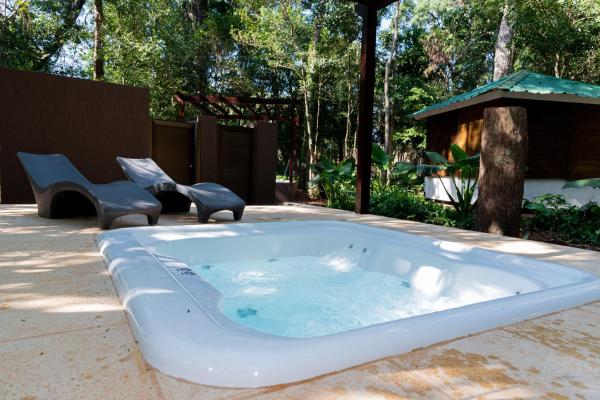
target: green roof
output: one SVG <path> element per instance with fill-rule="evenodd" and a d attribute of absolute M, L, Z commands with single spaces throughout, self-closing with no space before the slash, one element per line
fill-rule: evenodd
<path fill-rule="evenodd" d="M 557 78 L 551 76 L 525 71 L 519 71 L 495 81 L 479 87 L 466 93 L 458 95 L 441 102 L 422 109 L 410 115 L 418 119 L 425 114 L 431 115 L 443 112 L 442 110 L 452 105 L 456 106 L 460 103 L 473 99 L 470 103 L 476 103 L 477 97 L 492 92 L 498 92 L 518 94 L 526 94 L 540 95 L 538 99 L 543 100 L 543 95 L 565 95 L 581 97 L 581 103 L 590 103 L 589 99 L 597 99 L 600 105 L 600 86 L 577 81 Z M 431 113 L 431 112 L 439 109 L 439 112 Z M 482 98 L 481 101 L 488 101 L 486 99 Z M 505 96 L 508 97 L 519 97 L 517 96 Z"/>

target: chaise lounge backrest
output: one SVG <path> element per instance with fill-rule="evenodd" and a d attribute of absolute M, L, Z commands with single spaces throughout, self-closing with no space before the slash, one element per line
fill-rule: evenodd
<path fill-rule="evenodd" d="M 136 159 L 131 158 L 117 157 L 117 162 L 122 168 L 126 176 L 132 181 L 141 186 L 150 190 L 154 188 L 157 190 L 175 190 L 176 182 L 170 177 L 150 158 Z"/>
<path fill-rule="evenodd" d="M 91 184 L 77 169 L 69 160 L 67 157 L 61 154 L 34 154 L 19 152 L 17 156 L 21 162 L 32 184 L 38 188 L 43 189 L 53 184 L 66 181 L 80 184 L 85 187 Z"/>

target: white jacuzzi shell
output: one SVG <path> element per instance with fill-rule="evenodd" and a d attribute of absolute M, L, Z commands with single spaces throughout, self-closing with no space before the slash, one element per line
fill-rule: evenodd
<path fill-rule="evenodd" d="M 97 242 L 144 357 L 149 364 L 166 374 L 201 384 L 230 387 L 260 387 L 299 381 L 447 340 L 521 321 L 600 299 L 600 280 L 593 274 L 556 264 L 365 225 L 330 221 L 268 223 L 136 228 L 122 229 L 104 233 L 98 237 Z M 500 298 L 320 337 L 298 339 L 269 335 L 239 325 L 222 314 L 218 306 L 220 293 L 189 270 L 187 263 L 213 262 L 299 255 L 319 255 L 345 244 L 350 239 L 366 251 L 358 257 L 361 267 L 402 276 L 412 281 L 415 290 L 432 290 L 447 296 L 484 296 L 489 292 Z M 437 285 L 423 284 L 423 272 L 430 275 L 433 268 Z"/>

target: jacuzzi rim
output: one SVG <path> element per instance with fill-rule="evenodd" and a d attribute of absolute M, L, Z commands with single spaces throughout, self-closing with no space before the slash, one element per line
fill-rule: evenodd
<path fill-rule="evenodd" d="M 199 279 L 213 290 L 216 294 L 211 305 L 220 312 L 216 315 L 209 310 L 192 295 L 172 272 L 157 256 L 168 257 L 190 268 L 188 264 L 171 256 L 163 254 L 156 254 L 148 249 L 145 244 L 141 243 L 137 235 L 132 233 L 132 238 L 141 246 L 145 248 L 148 252 L 171 276 L 191 299 L 201 308 L 223 329 L 236 334 L 246 335 L 250 333 L 254 337 L 260 336 L 266 339 L 299 341 L 316 339 L 343 334 L 347 332 L 363 331 L 372 327 L 392 324 L 402 320 L 412 320 L 428 315 L 441 313 L 451 310 L 480 305 L 491 302 L 498 302 L 515 297 L 527 297 L 540 292 L 548 293 L 557 289 L 572 287 L 587 282 L 600 281 L 600 277 L 596 277 L 592 274 L 575 268 L 561 265 L 552 265 L 579 272 L 589 277 L 580 282 L 542 289 L 527 293 L 518 293 L 508 296 L 464 305 L 427 313 L 419 314 L 408 317 L 390 320 L 318 336 L 304 337 L 297 337 L 277 335 L 251 328 L 241 324 L 224 314 L 222 308 L 218 306 L 223 296 L 219 290 L 204 280 L 201 276 L 197 275 Z M 343 221 L 313 220 L 309 221 L 271 221 L 258 224 L 300 224 L 323 223 L 353 228 L 359 226 L 373 229 L 378 233 L 382 234 L 377 227 Z M 466 252 L 474 252 L 476 256 L 483 256 L 488 259 L 494 253 L 504 254 L 511 258 L 530 257 L 522 256 L 485 249 L 474 246 L 452 241 L 440 240 L 440 243 L 459 245 Z M 202 240 L 202 238 L 191 238 L 189 239 L 160 240 L 160 242 L 167 242 L 183 240 Z M 258 223 L 239 223 L 234 225 L 254 226 Z M 392 229 L 388 229 L 388 231 L 403 233 Z M 422 237 L 414 234 L 406 234 L 410 236 Z M 208 227 L 204 225 L 198 227 Z M 425 239 L 434 239 L 428 237 Z M 422 247 L 420 243 L 418 247 Z"/>
<path fill-rule="evenodd" d="M 309 347 L 321 344 L 322 351 L 332 350 L 323 347 L 323 343 L 330 347 L 345 341 L 356 342 L 357 338 L 362 340 L 366 337 L 390 337 L 394 340 L 400 340 L 396 335 L 405 335 L 419 326 L 430 326 L 439 319 L 460 322 L 472 313 L 474 318 L 483 310 L 489 309 L 501 314 L 512 307 L 519 309 L 524 308 L 523 302 L 535 304 L 552 302 L 560 304 L 561 295 L 572 302 L 562 306 L 552 306 L 550 310 L 538 311 L 524 316 L 520 314 L 512 319 L 505 317 L 503 323 L 480 327 L 472 331 L 435 339 L 425 344 L 427 346 L 443 340 L 448 340 L 551 313 L 600 299 L 600 279 L 593 274 L 575 268 L 553 263 L 548 263 L 578 272 L 582 276 L 588 276 L 584 280 L 565 285 L 509 297 L 471 304 L 456 308 L 389 321 L 331 334 L 306 338 L 296 338 L 267 334 L 241 325 L 220 314 L 237 327 L 242 327 L 244 332 L 226 327 L 214 320 L 212 313 L 206 310 L 193 295 L 184 290 L 183 294 L 204 312 L 220 330 L 235 336 L 237 341 L 242 340 L 252 342 L 256 345 L 253 349 L 233 346 L 229 349 L 243 354 L 244 363 L 252 363 L 251 359 L 263 356 L 273 346 L 278 347 L 280 353 L 294 353 L 293 349 L 281 348 L 282 345 L 293 343 L 300 347 Z M 124 304 L 130 316 L 129 321 L 146 359 L 151 365 L 170 375 L 203 384 L 232 387 L 259 387 L 294 382 L 353 366 L 420 347 L 418 338 L 412 338 L 404 348 L 395 343 L 400 350 L 375 355 L 335 367 L 315 368 L 315 373 L 288 371 L 290 376 L 285 378 L 272 378 L 267 371 L 266 376 L 250 376 L 254 367 L 245 365 L 243 374 L 234 378 L 229 371 L 224 376 L 203 372 L 200 377 L 196 372 L 165 365 L 173 361 L 163 355 L 155 354 L 152 341 L 144 336 L 135 314 Z M 171 230 L 184 231 L 209 230 L 245 226 L 252 226 L 268 224 L 310 224 L 321 223 L 359 227 L 363 229 L 374 230 L 378 233 L 390 231 L 401 235 L 446 243 L 455 243 L 466 249 L 495 254 L 501 254 L 511 257 L 521 257 L 497 251 L 488 250 L 458 242 L 452 242 L 431 237 L 424 237 L 384 227 L 376 227 L 358 223 L 323 220 L 310 221 L 266 222 L 246 224 L 207 226 L 176 226 L 141 228 L 127 228 L 105 233 L 97 237 L 97 244 L 103 255 L 121 299 L 118 282 L 110 266 L 114 260 L 110 243 L 107 238 L 127 236 L 135 242 L 137 249 L 151 256 L 154 260 L 179 288 L 183 288 L 180 282 L 163 263 L 159 261 L 145 245 L 139 242 L 137 233 L 146 234 L 156 231 L 167 231 Z M 218 346 L 210 347 L 201 349 L 208 353 L 218 350 Z M 265 368 L 271 375 L 278 374 L 277 370 Z M 162 337 L 158 340 L 176 340 L 171 337 Z M 488 315 L 482 315 L 484 320 L 490 319 Z"/>

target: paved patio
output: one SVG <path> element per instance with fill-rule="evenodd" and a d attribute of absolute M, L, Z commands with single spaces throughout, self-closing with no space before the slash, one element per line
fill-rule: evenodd
<path fill-rule="evenodd" d="M 165 375 L 148 366 L 140 355 L 109 277 L 94 244 L 94 237 L 99 233 L 94 218 L 73 220 L 45 220 L 37 217 L 35 205 L 0 206 L 0 399 L 248 399 L 513 399 L 600 399 L 600 301 L 537 319 L 459 339 L 296 384 L 260 389 L 224 389 L 191 384 Z M 357 216 L 352 213 L 305 206 L 248 206 L 244 221 L 332 219 L 353 221 L 435 237 L 558 262 L 600 274 L 600 253 L 534 242 L 525 241 L 373 216 Z M 160 225 L 196 223 L 193 215 L 161 216 Z M 145 218 L 129 217 L 117 222 L 118 226 L 145 225 Z M 230 221 L 230 215 L 216 214 L 219 223 Z"/>

